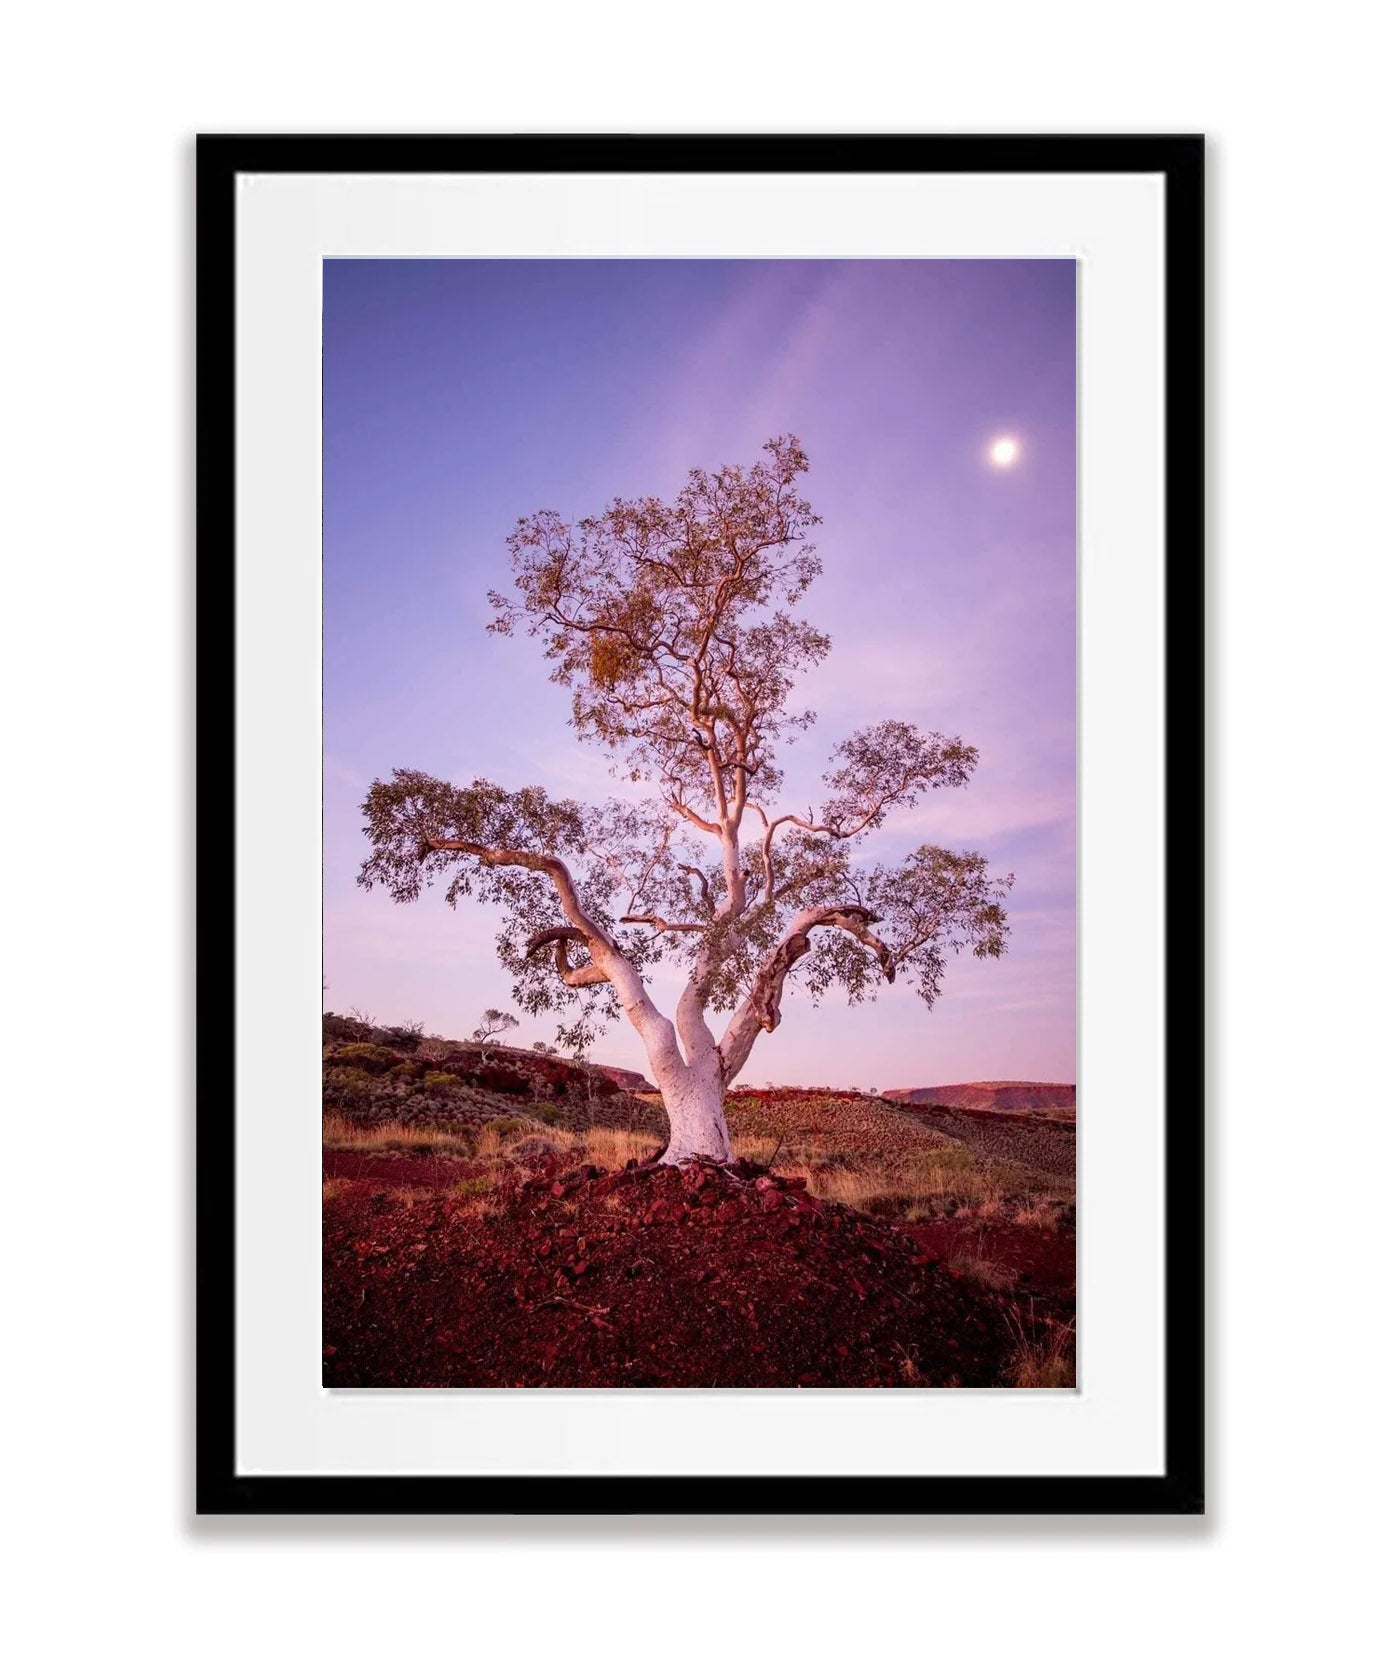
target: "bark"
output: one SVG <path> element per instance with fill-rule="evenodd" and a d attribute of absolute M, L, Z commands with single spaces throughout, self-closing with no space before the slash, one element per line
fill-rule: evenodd
<path fill-rule="evenodd" d="M 657 1077 L 669 1124 L 669 1142 L 662 1159 L 662 1164 L 679 1165 L 695 1158 L 728 1163 L 735 1159 L 723 1111 L 724 1085 L 718 1053 L 713 1047 L 693 1064 L 665 1078 Z"/>
<path fill-rule="evenodd" d="M 779 942 L 761 964 L 749 992 L 733 1016 L 718 1047 L 726 1084 L 732 1081 L 745 1064 L 760 1031 L 773 1032 L 780 1023 L 782 994 L 788 974 L 810 949 L 810 934 L 819 926 L 837 926 L 876 952 L 886 979 L 892 982 L 896 974 L 891 953 L 870 931 L 870 925 L 880 918 L 861 905 L 831 905 L 807 908 L 793 917 Z"/>

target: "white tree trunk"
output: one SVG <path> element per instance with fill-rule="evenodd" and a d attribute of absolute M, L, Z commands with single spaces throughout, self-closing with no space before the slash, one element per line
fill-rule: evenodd
<path fill-rule="evenodd" d="M 669 1142 L 661 1163 L 677 1166 L 695 1158 L 728 1163 L 735 1159 L 723 1111 L 724 1091 L 717 1054 L 712 1053 L 701 1058 L 695 1066 L 668 1071 L 658 1081 L 669 1124 Z"/>
<path fill-rule="evenodd" d="M 678 1041 L 675 1025 L 654 1006 L 632 964 L 599 936 L 593 958 L 618 992 L 626 1016 L 643 1041 L 653 1078 L 661 1094 L 669 1122 L 669 1143 L 661 1162 L 673 1166 L 695 1158 L 730 1163 L 735 1159 L 723 1113 L 724 1083 L 720 1053 L 700 1013 L 686 1014 L 686 1041 L 694 1059 L 687 1064 Z"/>

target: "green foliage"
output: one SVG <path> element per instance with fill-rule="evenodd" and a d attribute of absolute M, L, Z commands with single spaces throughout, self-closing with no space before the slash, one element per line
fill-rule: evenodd
<path fill-rule="evenodd" d="M 822 821 L 837 840 L 862 831 L 880 827 L 893 809 L 913 807 L 920 795 L 935 788 L 965 786 L 978 761 L 977 751 L 959 741 L 905 722 L 887 720 L 853 734 L 836 749 L 833 768 L 822 778 L 835 791 L 822 807 Z"/>
<path fill-rule="evenodd" d="M 440 1091 L 452 1088 L 460 1088 L 463 1083 L 458 1075 L 442 1070 L 430 1069 L 423 1074 L 423 1085 L 427 1091 Z"/>
<path fill-rule="evenodd" d="M 341 1047 L 336 1054 L 339 1063 L 371 1073 L 385 1073 L 402 1065 L 403 1059 L 397 1052 L 385 1046 L 368 1043 L 352 1043 Z"/>
<path fill-rule="evenodd" d="M 326 1069 L 323 1075 L 323 1085 L 327 1100 L 354 1106 L 374 1092 L 377 1083 L 371 1075 L 358 1068 L 347 1066 L 333 1066 Z"/>

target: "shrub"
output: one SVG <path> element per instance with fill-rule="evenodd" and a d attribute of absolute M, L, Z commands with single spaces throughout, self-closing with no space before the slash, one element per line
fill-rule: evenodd
<path fill-rule="evenodd" d="M 542 1137 L 559 1135 L 536 1120 L 503 1116 L 498 1116 L 483 1122 L 477 1134 L 477 1146 L 480 1154 L 487 1157 L 512 1156 L 524 1145 Z"/>
<path fill-rule="evenodd" d="M 618 1084 L 598 1068 L 567 1062 L 556 1057 L 530 1054 L 495 1046 L 472 1046 L 454 1048 L 435 1059 L 438 1070 L 457 1074 L 466 1084 L 497 1095 L 572 1102 L 578 1102 L 590 1096 L 597 1102 L 621 1093 Z"/>
<path fill-rule="evenodd" d="M 483 1099 L 450 1077 L 430 1082 L 426 1076 L 422 1088 L 414 1083 L 415 1065 L 399 1063 L 386 1075 L 373 1075 L 333 1058 L 325 1064 L 323 1075 L 323 1099 L 327 1110 L 340 1110 L 360 1125 L 389 1124 L 432 1126 L 445 1123 L 470 1124 L 475 1120 Z"/>
<path fill-rule="evenodd" d="M 405 1093 L 395 1095 L 391 1103 L 386 1104 L 383 1111 L 389 1116 L 408 1124 L 436 1124 L 447 1120 L 469 1125 L 475 1116 L 469 1093 L 464 1089 L 446 1089 L 433 1092 L 411 1090 Z"/>
<path fill-rule="evenodd" d="M 462 1087 L 462 1081 L 458 1075 L 438 1069 L 430 1069 L 422 1075 L 425 1090 L 435 1092 Z"/>
<path fill-rule="evenodd" d="M 334 1100 L 352 1107 L 375 1091 L 375 1080 L 359 1068 L 347 1066 L 333 1066 L 326 1069 L 323 1079 L 324 1094 L 328 1100 Z"/>
<path fill-rule="evenodd" d="M 365 1042 L 345 1044 L 336 1052 L 336 1059 L 341 1063 L 372 1073 L 382 1073 L 398 1067 L 403 1059 L 398 1053 L 386 1046 Z"/>
<path fill-rule="evenodd" d="M 553 1155 L 568 1147 L 568 1135 L 554 1132 L 550 1135 L 527 1134 L 512 1141 L 504 1153 L 512 1160 L 532 1162 L 549 1155 Z"/>

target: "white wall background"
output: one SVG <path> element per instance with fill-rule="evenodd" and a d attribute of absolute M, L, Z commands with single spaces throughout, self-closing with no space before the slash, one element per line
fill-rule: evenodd
<path fill-rule="evenodd" d="M 134 4 L 24 9 L 8 28 L 0 107 L 5 130 L 3 650 L 7 915 L 20 940 L 8 966 L 4 1262 L 9 1531 L 19 1548 L 22 1672 L 66 1676 L 120 1661 L 162 1674 L 646 1673 L 923 1672 L 1097 1676 L 1377 1673 L 1394 1484 L 1395 935 L 1396 167 L 1381 9 L 1346 0 L 1308 18 L 1223 0 L 1152 11 L 1104 3 L 799 8 L 715 0 L 707 7 L 264 4 Z M 1204 1521 L 477 1523 L 192 1523 L 187 1482 L 187 832 L 191 134 L 203 130 L 753 129 L 1204 130 L 1211 138 L 1213 892 L 1212 1515 Z M 695 1598 L 677 1621 L 675 1584 Z"/>

